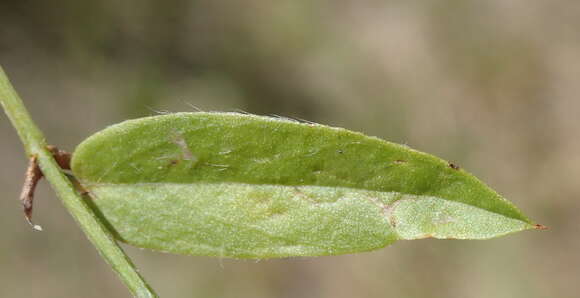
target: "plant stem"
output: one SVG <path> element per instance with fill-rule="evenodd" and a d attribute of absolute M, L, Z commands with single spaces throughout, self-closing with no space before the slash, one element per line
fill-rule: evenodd
<path fill-rule="evenodd" d="M 28 156 L 36 156 L 41 170 L 65 206 L 72 215 L 101 255 L 118 275 L 135 297 L 158 297 L 141 276 L 131 261 L 114 239 L 110 232 L 87 205 L 57 164 L 52 155 L 47 149 L 47 145 L 44 136 L 34 123 L 18 95 L 0 65 L 0 102 L 18 133 L 23 143 Z"/>

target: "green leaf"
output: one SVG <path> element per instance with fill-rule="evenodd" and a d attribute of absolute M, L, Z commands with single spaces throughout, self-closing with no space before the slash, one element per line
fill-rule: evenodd
<path fill-rule="evenodd" d="M 536 227 L 516 207 L 471 175 L 441 159 L 403 146 L 343 129 L 273 118 L 233 113 L 179 113 L 127 121 L 110 127 L 92 136 L 79 145 L 73 156 L 72 169 L 75 176 L 92 197 L 90 202 L 121 240 L 139 247 L 182 254 L 245 258 L 332 255 L 365 251 L 381 248 L 397 240 L 427 238 L 486 239 Z"/>

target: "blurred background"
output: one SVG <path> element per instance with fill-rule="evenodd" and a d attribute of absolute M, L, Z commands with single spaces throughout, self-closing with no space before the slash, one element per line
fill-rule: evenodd
<path fill-rule="evenodd" d="M 580 272 L 580 199 L 580 119 L 580 2 L 563 0 L 545 1 L 514 0 L 468 1 L 308 1 L 110 1 L 20 1 L 0 1 L 0 62 L 50 142 L 70 151 L 92 133 L 126 119 L 177 111 L 244 111 L 256 114 L 293 117 L 346 128 L 401 143 L 457 163 L 502 193 L 534 220 L 551 228 L 547 231 L 522 233 L 487 241 L 424 240 L 401 242 L 376 252 L 334 257 L 247 261 L 167 255 L 124 246 L 141 271 L 162 297 L 298 297 L 302 298 L 465 297 L 578 297 Z M 35 219 L 46 231 L 35 234 L 24 221 L 18 199 L 27 161 L 14 130 L 2 112 L 0 122 L 0 297 L 130 297 L 128 292 L 96 252 L 44 181 L 36 198 Z"/>

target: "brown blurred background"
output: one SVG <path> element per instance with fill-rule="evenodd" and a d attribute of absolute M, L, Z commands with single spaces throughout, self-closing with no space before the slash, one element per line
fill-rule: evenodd
<path fill-rule="evenodd" d="M 355 130 L 411 146 L 456 162 L 479 177 L 519 206 L 531 218 L 550 227 L 548 231 L 523 233 L 487 241 L 456 241 L 428 240 L 401 242 L 376 252 L 347 256 L 259 261 L 239 261 L 163 254 L 125 247 L 140 269 L 162 297 L 253 297 L 347 298 L 410 297 L 504 298 L 577 297 L 580 290 L 580 183 L 580 116 L 580 1 L 493 0 L 489 1 L 310 1 L 72 1 L 1 1 L 0 6 L 0 61 L 50 142 L 70 151 L 86 137 L 112 123 L 165 111 L 246 111 L 250 113 L 294 117 Z M 81 232 L 45 182 L 38 193 L 35 218 L 46 230 L 35 234 L 25 222 L 17 199 L 27 163 L 20 143 L 4 114 L 0 114 L 0 297 L 129 297 L 128 293 Z"/>

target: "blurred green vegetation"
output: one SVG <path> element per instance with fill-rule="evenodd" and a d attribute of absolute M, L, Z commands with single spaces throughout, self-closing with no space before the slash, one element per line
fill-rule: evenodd
<path fill-rule="evenodd" d="M 127 248 L 146 277 L 163 297 L 522 297 L 577 297 L 580 268 L 577 214 L 580 210 L 578 179 L 580 175 L 579 145 L 580 77 L 580 3 L 573 1 L 365 1 L 305 1 L 272 2 L 251 0 L 239 2 L 213 1 L 54 1 L 0 1 L 0 61 L 51 143 L 70 150 L 84 138 L 103 127 L 126 119 L 164 112 L 203 110 L 237 111 L 299 118 L 352 129 L 408 145 L 450 159 L 488 182 L 535 220 L 550 227 L 549 232 L 525 233 L 489 241 L 423 241 L 403 242 L 377 252 L 348 256 L 250 262 L 167 255 Z M 20 144 L 4 114 L 0 119 L 0 228 L 0 297 L 125 297 L 128 293 L 100 258 L 46 185 L 38 193 L 35 218 L 47 231 L 33 234 L 23 220 L 17 198 L 26 162 Z"/>

